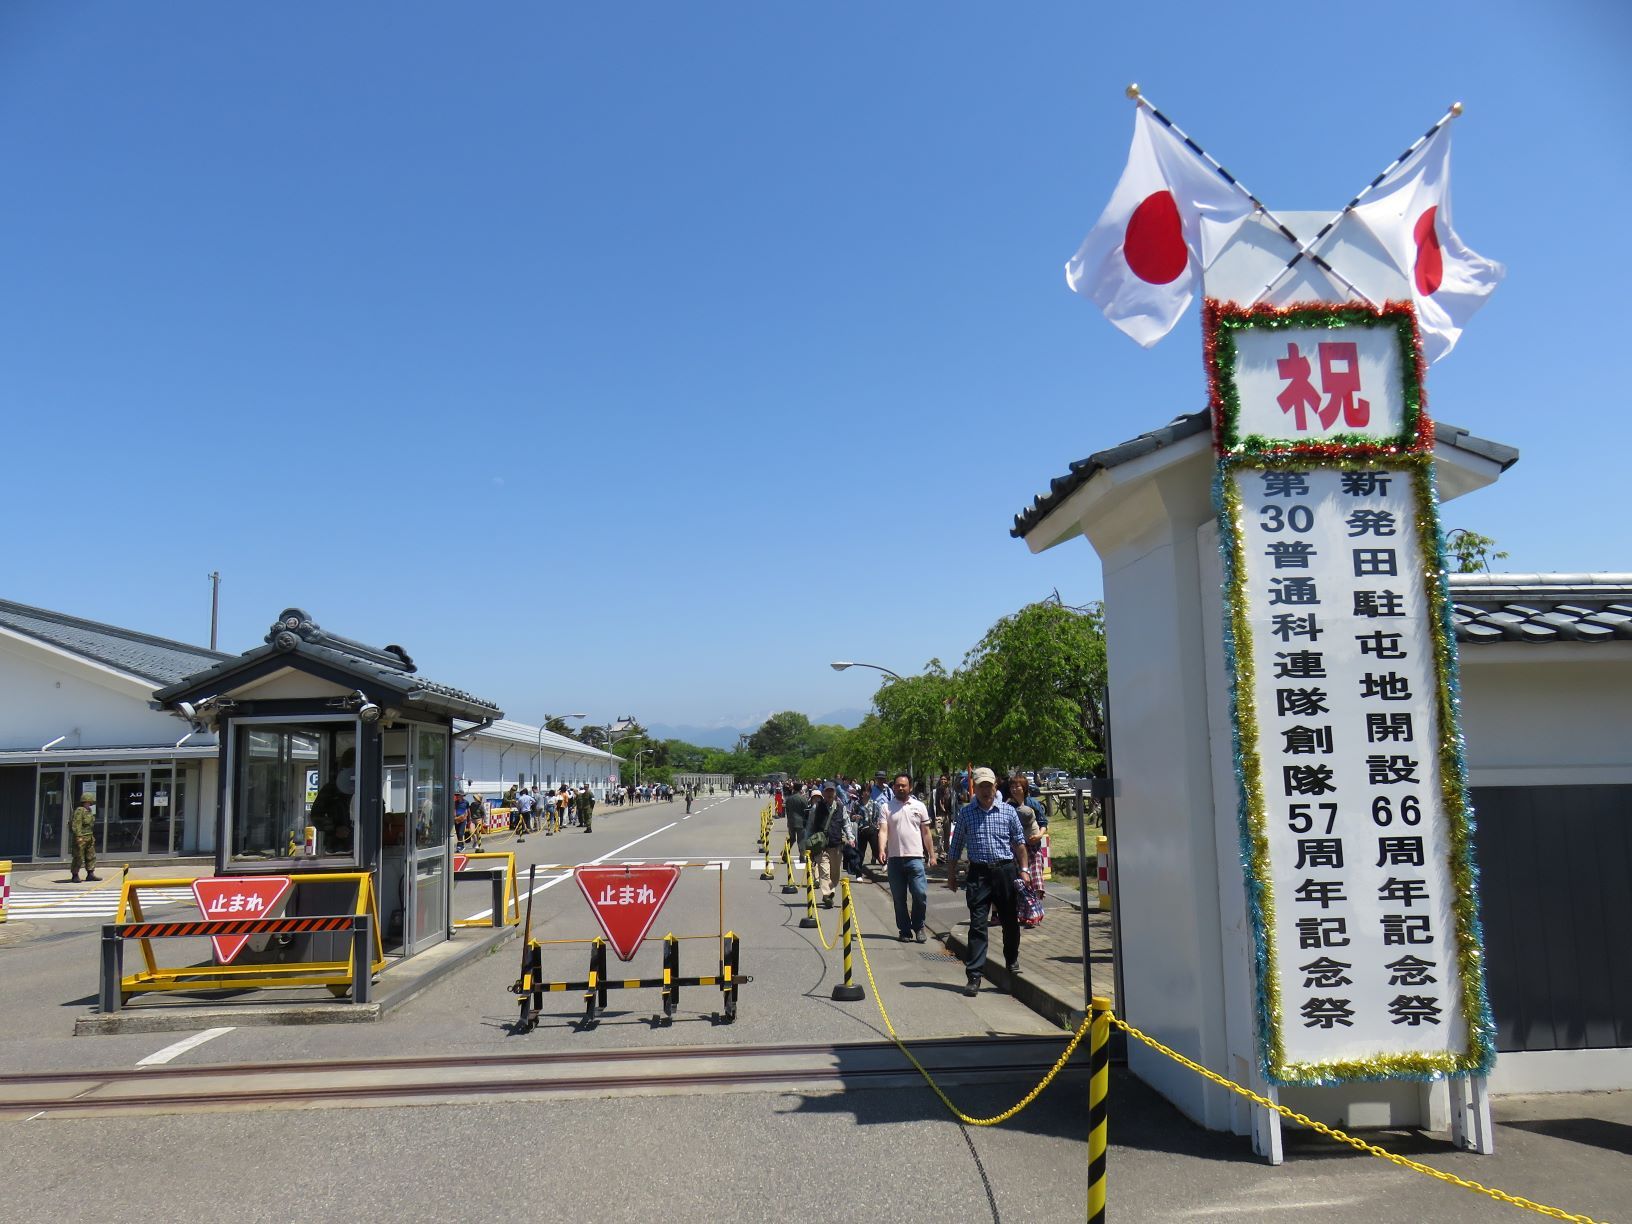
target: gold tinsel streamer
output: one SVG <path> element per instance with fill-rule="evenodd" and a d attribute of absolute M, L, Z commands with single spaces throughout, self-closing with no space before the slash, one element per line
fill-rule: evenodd
<path fill-rule="evenodd" d="M 1494 1056 L 1494 1033 L 1484 983 L 1476 878 L 1461 737 L 1453 628 L 1443 584 L 1443 557 L 1430 453 L 1365 458 L 1283 453 L 1221 457 L 1217 493 L 1223 557 L 1236 740 L 1236 773 L 1241 794 L 1242 856 L 1251 901 L 1256 911 L 1260 1026 L 1264 1039 L 1264 1072 L 1273 1083 L 1319 1084 L 1397 1077 L 1433 1078 L 1488 1071 Z M 1241 498 L 1233 478 L 1236 471 L 1268 468 L 1364 468 L 1401 471 L 1410 477 L 1416 501 L 1414 523 L 1434 651 L 1436 689 L 1434 711 L 1442 806 L 1447 832 L 1462 1013 L 1467 1033 L 1466 1053 L 1405 1053 L 1321 1063 L 1287 1063 L 1281 1038 L 1282 1010 L 1274 940 L 1275 902 L 1270 870 L 1255 694 L 1255 669 L 1247 608 Z"/>

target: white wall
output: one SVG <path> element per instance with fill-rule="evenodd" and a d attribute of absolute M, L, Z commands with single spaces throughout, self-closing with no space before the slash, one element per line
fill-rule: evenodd
<path fill-rule="evenodd" d="M 1471 785 L 1582 785 L 1632 782 L 1632 643 L 1591 643 L 1463 645 L 1460 651 L 1464 735 Z"/>
<path fill-rule="evenodd" d="M 46 742 L 66 735 L 56 749 L 172 744 L 187 732 L 188 726 L 175 716 L 148 708 L 154 686 L 94 666 L 76 657 L 0 634 L 0 750 L 39 751 Z"/>
<path fill-rule="evenodd" d="M 518 781 L 518 775 L 525 774 L 530 789 L 535 774 L 542 783 L 557 789 L 564 781 L 574 787 L 587 783 L 598 797 L 604 797 L 607 775 L 617 773 L 604 759 L 559 752 L 547 746 L 541 751 L 534 745 L 478 735 L 455 741 L 455 771 L 461 785 L 485 795 L 501 794 Z"/>

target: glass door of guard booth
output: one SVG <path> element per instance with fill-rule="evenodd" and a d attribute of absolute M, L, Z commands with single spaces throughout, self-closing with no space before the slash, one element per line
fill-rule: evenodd
<path fill-rule="evenodd" d="M 448 854 L 449 808 L 448 804 L 449 738 L 445 728 L 404 722 L 382 732 L 383 764 L 383 832 L 380 909 L 386 951 L 411 954 L 446 939 L 450 885 Z"/>

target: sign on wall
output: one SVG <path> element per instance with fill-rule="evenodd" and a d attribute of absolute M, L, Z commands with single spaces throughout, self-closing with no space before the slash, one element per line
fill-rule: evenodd
<path fill-rule="evenodd" d="M 1244 868 L 1257 947 L 1260 1055 L 1267 1078 L 1282 1084 L 1485 1071 L 1494 1053 L 1481 967 L 1469 813 L 1456 707 L 1456 657 L 1445 589 L 1427 418 L 1409 306 L 1260 308 L 1247 312 L 1209 303 L 1207 318 L 1215 429 L 1221 455 L 1218 486 Z M 1399 347 L 1402 325 L 1413 338 L 1408 350 Z"/>

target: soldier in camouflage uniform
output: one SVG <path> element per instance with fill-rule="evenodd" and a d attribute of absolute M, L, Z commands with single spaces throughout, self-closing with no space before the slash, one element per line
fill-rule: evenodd
<path fill-rule="evenodd" d="M 80 872 L 82 864 L 86 872 L 85 880 L 92 883 L 100 878 L 95 875 L 95 794 L 82 795 L 80 803 L 74 810 L 69 821 L 69 829 L 72 853 L 71 880 L 76 883 L 80 882 Z"/>
<path fill-rule="evenodd" d="M 586 833 L 591 831 L 592 817 L 595 804 L 594 798 L 587 786 L 580 788 L 575 801 L 580 824 Z"/>

